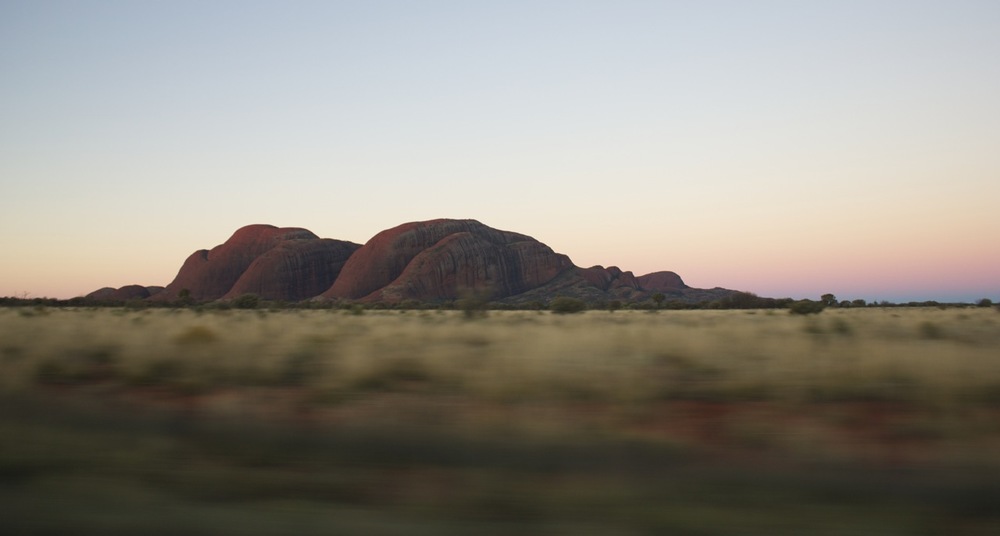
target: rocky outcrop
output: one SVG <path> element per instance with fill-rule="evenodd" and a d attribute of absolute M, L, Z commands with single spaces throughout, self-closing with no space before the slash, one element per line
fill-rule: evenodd
<path fill-rule="evenodd" d="M 467 291 L 487 292 L 495 299 L 521 293 L 546 283 L 562 272 L 574 268 L 568 257 L 557 254 L 549 247 L 526 235 L 494 229 L 474 220 L 441 220 L 407 223 L 379 233 L 352 256 L 331 288 L 322 295 L 326 298 L 394 302 L 405 300 L 436 301 L 453 299 Z"/>
<path fill-rule="evenodd" d="M 681 290 L 689 288 L 683 281 L 679 275 L 670 271 L 660 271 L 637 277 L 638 286 L 645 290 L 663 292 Z"/>
<path fill-rule="evenodd" d="M 577 298 L 592 304 L 606 303 L 615 300 L 625 303 L 643 304 L 652 307 L 654 303 L 653 298 L 654 294 L 663 294 L 668 302 L 674 301 L 688 303 L 712 302 L 730 296 L 734 291 L 722 288 L 704 289 L 691 288 L 685 285 L 681 288 L 667 286 L 661 282 L 661 286 L 645 287 L 640 282 L 642 278 L 633 278 L 630 272 L 622 272 L 614 267 L 604 268 L 597 266 L 586 269 L 578 268 L 564 272 L 548 283 L 532 290 L 501 300 L 504 303 L 515 306 L 524 306 L 532 304 L 546 304 L 552 297 L 563 296 Z"/>
<path fill-rule="evenodd" d="M 232 287 L 222 298 L 228 300 L 249 292 L 268 300 L 299 301 L 314 297 L 328 289 L 336 279 L 348 259 L 362 245 L 349 242 L 330 239 L 294 239 L 284 241 L 257 257 L 244 272 Z"/>
<path fill-rule="evenodd" d="M 139 285 L 128 285 L 118 288 L 106 287 L 90 293 L 84 297 L 88 300 L 102 302 L 122 302 L 145 299 L 155 295 L 163 290 L 163 287 L 156 286 L 150 287 Z"/>
<path fill-rule="evenodd" d="M 530 236 L 492 228 L 474 220 L 439 219 L 405 224 L 378 233 L 363 246 L 351 242 L 321 238 L 303 228 L 280 228 L 270 225 L 250 225 L 237 230 L 228 240 L 212 249 L 196 251 L 186 259 L 174 280 L 166 288 L 131 285 L 119 289 L 103 288 L 86 297 L 101 302 L 122 302 L 140 299 L 172 302 L 182 298 L 195 302 L 233 299 L 244 294 L 255 294 L 266 300 L 295 302 L 310 299 L 342 300 L 394 304 L 412 300 L 420 302 L 449 302 L 470 291 L 495 301 L 512 305 L 544 303 L 557 296 L 575 297 L 594 303 L 617 301 L 636 303 L 650 300 L 655 294 L 662 293 L 670 301 L 697 302 L 717 300 L 732 293 L 725 289 L 692 289 L 674 271 L 655 272 L 638 277 L 615 266 L 582 268 Z"/>
<path fill-rule="evenodd" d="M 621 288 L 639 289 L 640 286 L 632 272 L 628 271 L 624 272 L 619 268 L 615 266 L 611 266 L 606 268 L 599 265 L 580 270 L 580 275 L 590 284 L 604 291 Z"/>
<path fill-rule="evenodd" d="M 359 245 L 335 240 L 322 240 L 310 231 L 299 228 L 280 228 L 270 225 L 249 225 L 238 230 L 224 243 L 210 250 L 198 250 L 188 257 L 175 278 L 157 298 L 164 300 L 177 299 L 185 288 L 194 301 L 210 301 L 229 295 L 239 282 L 242 289 L 255 289 L 264 299 L 297 300 L 308 296 L 309 292 L 319 292 L 333 283 L 341 265 Z M 281 278 L 305 276 L 306 281 L 288 281 Z M 257 263 L 253 271 L 248 270 Z M 245 275 L 246 281 L 240 282 Z"/>

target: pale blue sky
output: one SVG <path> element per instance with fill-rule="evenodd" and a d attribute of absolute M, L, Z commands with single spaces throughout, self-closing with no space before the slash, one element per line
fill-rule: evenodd
<path fill-rule="evenodd" d="M 0 1 L 0 248 L 0 294 L 71 297 L 108 285 L 168 283 L 191 251 L 223 242 L 236 228 L 253 222 L 305 227 L 325 237 L 364 242 L 378 231 L 408 221 L 441 217 L 474 218 L 495 227 L 531 234 L 583 266 L 613 264 L 638 273 L 674 269 L 692 286 L 737 288 L 772 296 L 812 297 L 825 292 L 868 299 L 1000 299 L 1000 218 L 995 217 L 1000 178 L 1000 1 L 483 2 L 346 2 Z"/>

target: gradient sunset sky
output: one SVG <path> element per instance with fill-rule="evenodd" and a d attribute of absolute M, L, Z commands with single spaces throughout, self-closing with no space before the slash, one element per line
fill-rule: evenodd
<path fill-rule="evenodd" d="M 1000 5 L 998 1 L 445 1 L 0 1 L 0 295 L 71 298 L 105 286 L 167 284 L 190 252 L 223 243 L 238 227 L 255 222 L 308 228 L 320 236 L 363 243 L 376 233 L 404 222 L 437 218 L 473 218 L 493 227 L 529 234 L 582 266 L 615 265 L 638 274 L 674 270 L 691 286 L 739 289 L 773 297 L 817 298 L 821 293 L 870 300 L 1000 301 Z"/>

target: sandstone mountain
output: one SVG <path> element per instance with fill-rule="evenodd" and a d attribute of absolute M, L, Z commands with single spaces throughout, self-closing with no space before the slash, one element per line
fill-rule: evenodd
<path fill-rule="evenodd" d="M 256 258 L 222 299 L 227 299 L 250 293 L 256 294 L 265 299 L 278 299 L 286 301 L 299 301 L 313 297 L 327 289 L 337 278 L 348 259 L 361 246 L 354 243 L 330 239 L 297 239 L 284 241 Z"/>
<path fill-rule="evenodd" d="M 689 288 L 683 281 L 678 274 L 668 271 L 660 271 L 641 276 L 636 279 L 638 286 L 646 290 L 668 292 L 686 289 Z"/>
<path fill-rule="evenodd" d="M 725 289 L 696 289 L 688 287 L 676 273 L 664 271 L 638 276 L 614 266 L 576 267 L 568 257 L 527 235 L 495 229 L 474 220 L 441 219 L 403 224 L 379 233 L 362 246 L 351 242 L 320 238 L 306 229 L 253 224 L 239 229 L 226 242 L 209 250 L 198 250 L 187 258 L 173 281 L 158 293 L 159 287 L 128 286 L 121 289 L 101 289 L 88 296 L 94 299 L 122 301 L 142 298 L 159 301 L 173 301 L 183 297 L 199 302 L 232 299 L 244 294 L 255 294 L 266 300 L 299 301 L 310 299 L 394 304 L 409 301 L 433 303 L 449 302 L 471 292 L 495 301 L 514 305 L 545 301 L 557 296 L 573 296 L 593 303 L 614 300 L 642 302 L 659 293 L 672 300 L 691 302 L 717 300 L 732 293 Z"/>
<path fill-rule="evenodd" d="M 182 290 L 186 290 L 194 301 L 208 301 L 236 296 L 250 292 L 259 294 L 263 299 L 297 301 L 318 295 L 332 285 L 344 263 L 360 245 L 349 242 L 329 239 L 321 239 L 311 232 L 300 228 L 280 228 L 270 225 L 249 225 L 238 230 L 224 243 L 209 250 L 198 250 L 189 256 L 172 282 L 153 299 L 167 300 L 178 298 Z"/>
<path fill-rule="evenodd" d="M 164 290 L 164 287 L 158 286 L 149 287 L 138 285 L 127 285 L 119 288 L 105 287 L 88 294 L 84 297 L 91 300 L 106 302 L 124 302 L 134 300 L 140 300 L 148 298 Z"/>
<path fill-rule="evenodd" d="M 397 302 L 404 300 L 437 301 L 456 299 L 463 292 L 486 292 L 493 298 L 505 298 L 540 286 L 573 266 L 568 257 L 557 254 L 547 246 L 525 235 L 493 229 L 474 220 L 434 220 L 404 224 L 377 234 L 350 258 L 336 281 L 322 297 L 374 301 Z"/>

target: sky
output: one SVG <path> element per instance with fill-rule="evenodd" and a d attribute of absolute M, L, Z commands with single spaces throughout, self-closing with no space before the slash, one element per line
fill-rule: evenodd
<path fill-rule="evenodd" d="M 240 226 L 257 223 L 308 228 L 319 236 L 363 243 L 380 231 L 406 222 L 440 218 L 474 218 L 487 225 L 533 236 L 582 266 L 613 265 L 637 274 L 674 270 L 691 286 L 731 288 L 773 297 L 922 301 L 1000 300 L 1000 2 L 994 0 L 638 1 L 236 1 L 0 0 L 0 296 L 71 298 L 107 286 L 168 284 L 190 252 L 222 243 Z"/>

